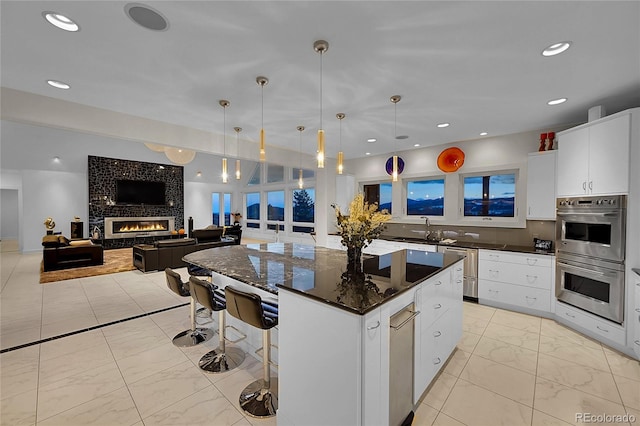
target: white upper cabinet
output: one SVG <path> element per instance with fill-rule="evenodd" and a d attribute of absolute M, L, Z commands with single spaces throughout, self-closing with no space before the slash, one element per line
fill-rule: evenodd
<path fill-rule="evenodd" d="M 556 204 L 556 159 L 557 151 L 546 151 L 529 154 L 528 158 L 527 179 L 527 219 L 532 220 L 556 220 L 555 210 Z"/>
<path fill-rule="evenodd" d="M 623 194 L 628 193 L 629 185 L 630 113 L 626 112 L 612 118 L 605 118 L 593 123 L 559 133 L 557 165 L 557 197 L 571 196 Z"/>

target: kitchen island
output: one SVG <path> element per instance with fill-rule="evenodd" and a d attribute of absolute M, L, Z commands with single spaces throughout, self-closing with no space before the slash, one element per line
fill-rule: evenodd
<path fill-rule="evenodd" d="M 186 262 L 211 270 L 215 285 L 249 286 L 265 297 L 277 298 L 279 303 L 278 350 L 279 401 L 278 424 L 399 424 L 411 410 L 454 349 L 462 333 L 462 257 L 454 254 L 431 253 L 414 250 L 403 250 L 379 256 L 363 255 L 361 268 L 347 269 L 347 257 L 344 251 L 290 243 L 270 243 L 223 247 L 195 252 L 184 257 Z M 395 351 L 390 346 L 395 330 L 410 328 L 410 338 L 403 350 Z M 390 392 L 390 385 L 397 389 L 396 377 L 404 377 L 404 392 Z M 392 324 L 394 314 L 407 312 L 404 324 Z M 405 361 L 393 364 L 394 353 L 399 353 Z"/>

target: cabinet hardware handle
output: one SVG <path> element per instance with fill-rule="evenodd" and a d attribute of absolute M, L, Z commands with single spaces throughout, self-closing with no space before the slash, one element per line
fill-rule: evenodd
<path fill-rule="evenodd" d="M 589 184 L 589 188 L 592 192 L 593 188 L 593 181 L 590 181 Z"/>
<path fill-rule="evenodd" d="M 527 278 L 533 281 L 537 280 L 538 276 L 532 275 L 526 275 Z"/>
<path fill-rule="evenodd" d="M 535 265 L 536 264 L 538 259 L 527 258 L 527 263 L 531 266 Z"/>
<path fill-rule="evenodd" d="M 415 312 L 410 311 L 408 311 L 412 313 L 412 315 L 401 323 L 397 325 L 390 325 L 390 327 L 396 330 L 398 330 L 411 321 L 418 315 L 420 314 L 420 311 L 413 311 Z"/>
<path fill-rule="evenodd" d="M 528 209 L 528 213 L 530 216 L 531 212 L 531 208 L 529 205 Z"/>
<path fill-rule="evenodd" d="M 441 363 L 441 359 L 438 357 L 437 357 L 433 360 L 433 364 L 435 364 L 436 365 Z"/>
<path fill-rule="evenodd" d="M 435 304 L 434 307 L 434 309 L 439 309 L 443 306 L 442 305 L 438 303 L 439 304 Z"/>
<path fill-rule="evenodd" d="M 633 342 L 637 345 L 640 345 L 640 340 L 636 340 Z"/>
<path fill-rule="evenodd" d="M 597 328 L 600 330 L 608 333 L 609 331 L 609 330 L 602 328 L 598 325 L 597 324 Z"/>
<path fill-rule="evenodd" d="M 538 300 L 537 299 L 536 297 L 525 296 L 526 299 Z"/>
<path fill-rule="evenodd" d="M 640 308 L 635 308 L 635 311 L 640 313 Z"/>
<path fill-rule="evenodd" d="M 565 315 L 570 317 L 571 318 L 575 319 L 575 316 L 568 313 L 565 313 Z"/>
<path fill-rule="evenodd" d="M 576 266 L 567 264 L 566 263 L 558 262 L 557 265 L 565 268 L 566 269 L 573 269 L 578 270 L 592 274 L 596 274 L 601 276 L 605 276 L 605 273 L 603 272 L 593 270 Z"/>
<path fill-rule="evenodd" d="M 462 280 L 457 280 L 456 283 L 461 283 L 464 281 Z"/>
<path fill-rule="evenodd" d="M 583 181 L 583 189 L 586 193 L 586 181 Z"/>
<path fill-rule="evenodd" d="M 456 271 L 458 272 L 462 271 L 462 268 L 457 268 Z M 640 286 L 640 283 L 637 283 L 638 286 Z"/>
<path fill-rule="evenodd" d="M 367 329 L 368 330 L 373 330 L 379 327 L 380 325 L 380 321 L 378 321 L 377 320 L 376 325 L 372 326 L 368 326 Z"/>
<path fill-rule="evenodd" d="M 433 334 L 434 337 L 440 337 L 442 333 L 439 331 L 435 331 Z"/>
<path fill-rule="evenodd" d="M 440 280 L 436 282 L 435 285 L 442 285 L 442 280 L 441 282 Z"/>

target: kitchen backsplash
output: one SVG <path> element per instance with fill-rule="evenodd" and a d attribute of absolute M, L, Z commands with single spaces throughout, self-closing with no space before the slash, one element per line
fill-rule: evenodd
<path fill-rule="evenodd" d="M 494 244 L 504 244 L 522 246 L 533 246 L 535 238 L 554 241 L 553 246 L 555 250 L 555 221 L 527 221 L 527 228 L 501 228 L 466 226 L 438 225 L 432 225 L 428 227 L 432 234 L 438 231 L 442 231 L 443 238 L 449 238 L 461 241 L 469 241 Z M 427 228 L 425 224 L 417 224 L 387 223 L 385 229 L 382 234 L 383 236 L 409 238 L 424 238 L 425 231 Z"/>

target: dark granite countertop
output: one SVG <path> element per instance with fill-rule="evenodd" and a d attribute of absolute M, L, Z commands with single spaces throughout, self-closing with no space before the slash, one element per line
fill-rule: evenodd
<path fill-rule="evenodd" d="M 449 244 L 445 243 L 417 238 L 411 238 L 387 236 L 381 236 L 377 238 L 384 240 L 413 243 L 417 243 L 430 245 L 455 247 L 484 249 L 516 252 L 532 254 L 551 255 L 555 254 L 555 250 L 543 250 L 537 249 L 532 246 L 524 246 L 505 244 L 499 244 L 468 241 L 458 241 Z"/>
<path fill-rule="evenodd" d="M 184 256 L 183 261 L 218 273 L 275 294 L 281 289 L 294 292 L 356 314 L 364 314 L 450 266 L 464 257 L 455 254 L 429 253 L 416 250 L 401 250 L 381 256 L 362 254 L 363 272 L 346 271 L 347 257 L 345 251 L 292 243 L 268 243 L 220 247 L 198 251 Z"/>

